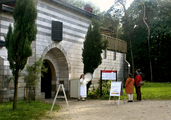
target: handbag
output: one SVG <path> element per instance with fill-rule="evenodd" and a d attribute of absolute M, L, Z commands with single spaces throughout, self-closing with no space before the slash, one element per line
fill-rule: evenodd
<path fill-rule="evenodd" d="M 142 82 L 138 82 L 138 86 L 143 86 L 144 85 L 144 81 L 140 81 Z"/>

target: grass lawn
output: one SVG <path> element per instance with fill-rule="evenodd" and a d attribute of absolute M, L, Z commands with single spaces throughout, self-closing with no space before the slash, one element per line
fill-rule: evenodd
<path fill-rule="evenodd" d="M 142 100 L 171 100 L 171 82 L 170 84 L 168 83 L 157 83 L 145 82 L 144 86 L 141 87 L 141 92 Z M 135 101 L 136 99 L 136 92 L 134 87 L 134 93 L 133 95 Z M 127 94 L 125 92 L 125 88 L 124 90 L 124 98 L 127 99 Z M 123 99 L 122 97 L 121 95 L 121 99 Z"/>
<path fill-rule="evenodd" d="M 171 100 L 171 84 L 167 83 L 152 83 L 148 82 L 146 83 L 145 84 L 145 85 L 141 87 L 142 100 L 143 99 L 158 100 Z M 137 94 L 133 95 L 136 96 L 136 95 Z"/>
<path fill-rule="evenodd" d="M 0 104 L 0 120 L 41 120 L 42 116 L 43 118 L 48 115 L 49 115 L 49 114 L 52 104 L 48 103 L 45 103 L 37 101 L 31 101 L 31 102 L 26 104 L 24 100 L 20 101 L 18 101 L 17 104 L 17 109 L 13 110 L 12 108 L 13 106 L 13 102 L 1 103 Z M 59 110 L 59 106 L 58 105 L 54 105 L 54 106 L 53 110 L 51 114 L 53 114 L 54 109 L 55 110 Z M 49 118 L 51 117 L 47 117 L 47 119 Z"/>
<path fill-rule="evenodd" d="M 142 100 L 171 100 L 171 83 L 159 83 L 145 82 L 144 86 L 141 87 L 141 90 Z M 109 92 L 105 92 L 106 91 L 111 91 L 108 89 L 109 90 L 105 89 L 104 88 L 104 93 L 106 94 L 103 94 L 102 98 L 99 97 L 100 96 L 99 92 L 97 93 L 96 91 L 92 92 L 89 92 L 88 97 L 88 99 L 94 98 L 104 99 L 108 100 L 106 99 L 109 99 Z M 127 94 L 125 92 L 125 87 L 124 90 L 124 96 L 125 100 L 129 99 L 127 98 Z M 134 93 L 133 95 L 135 101 L 136 99 L 136 95 L 135 86 L 134 89 Z M 120 99 L 123 100 L 123 96 L 121 94 Z M 112 97 L 111 97 L 112 99 L 114 98 Z M 98 97 L 96 97 L 97 95 Z"/>

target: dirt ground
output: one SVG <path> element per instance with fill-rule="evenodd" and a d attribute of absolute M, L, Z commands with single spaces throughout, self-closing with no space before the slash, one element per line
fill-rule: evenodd
<path fill-rule="evenodd" d="M 156 100 L 143 100 L 140 102 L 134 102 L 132 103 L 125 101 L 125 105 L 123 100 L 121 100 L 118 106 L 118 101 L 116 101 L 116 105 L 114 100 L 110 101 L 110 105 L 108 105 L 109 100 L 94 100 L 78 101 L 75 99 L 71 99 L 69 100 L 68 100 L 71 117 L 70 116 L 67 107 L 66 101 L 62 101 L 60 100 L 56 101 L 56 104 L 60 105 L 61 109 L 58 111 L 53 111 L 53 114 L 51 114 L 52 120 L 115 120 L 113 119 L 122 120 L 171 120 L 171 100 L 163 101 L 165 100 L 160 101 Z M 51 100 L 46 100 L 46 102 L 50 102 L 53 103 L 53 102 L 52 98 Z"/>

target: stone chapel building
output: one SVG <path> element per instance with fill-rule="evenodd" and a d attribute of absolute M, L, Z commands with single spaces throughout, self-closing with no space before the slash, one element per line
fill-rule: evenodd
<path fill-rule="evenodd" d="M 39 100 L 47 98 L 53 98 L 59 84 L 63 83 L 68 94 L 70 90 L 70 81 L 78 79 L 83 72 L 82 53 L 83 43 L 85 39 L 86 34 L 92 18 L 100 19 L 99 16 L 89 12 L 90 8 L 81 9 L 67 3 L 61 0 L 34 0 L 37 10 L 38 14 L 36 22 L 37 28 L 37 33 L 36 40 L 32 44 L 33 56 L 28 58 L 28 64 L 32 65 L 35 61 L 35 55 L 39 56 L 43 55 L 46 67 L 49 67 L 47 74 L 37 83 L 36 94 L 36 99 Z M 6 102 L 13 99 L 14 88 L 13 81 L 9 81 L 9 78 L 12 74 L 9 68 L 9 64 L 7 60 L 7 51 L 4 45 L 4 37 L 7 33 L 9 24 L 13 24 L 14 20 L 12 15 L 16 0 L 1 0 L 0 3 L 0 102 Z M 117 70 L 117 80 L 124 80 L 127 76 L 129 69 L 129 63 L 126 61 L 127 43 L 124 41 L 110 37 L 106 35 L 102 35 L 104 39 L 108 38 L 109 42 L 109 48 L 105 50 L 102 55 L 103 60 L 101 65 L 96 69 L 93 75 L 93 85 L 95 86 L 100 77 L 100 70 Z M 25 96 L 25 86 L 26 84 L 23 79 L 19 79 L 18 90 L 18 99 L 23 99 Z"/>

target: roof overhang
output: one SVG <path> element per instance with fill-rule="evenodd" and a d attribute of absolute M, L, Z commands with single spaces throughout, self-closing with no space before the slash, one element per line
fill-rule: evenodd
<path fill-rule="evenodd" d="M 0 0 L 0 4 L 7 3 L 16 2 L 16 0 Z"/>
<path fill-rule="evenodd" d="M 50 0 L 50 1 L 55 3 L 59 5 L 69 9 L 77 12 L 78 13 L 88 16 L 92 18 L 92 17 L 98 19 L 100 19 L 100 17 L 83 9 L 81 9 L 77 7 L 75 7 L 75 6 L 61 0 Z M 13 7 L 7 6 L 5 6 L 12 3 L 15 3 L 17 1 L 15 0 L 0 0 L 0 8 L 5 11 L 9 12 L 13 12 Z M 44 0 L 46 1 L 48 0 Z M 5 5 L 3 5 L 4 3 Z"/>
<path fill-rule="evenodd" d="M 51 0 L 52 2 L 56 2 L 55 3 L 70 9 L 82 14 L 87 15 L 85 16 L 93 17 L 97 19 L 100 19 L 100 17 L 83 9 L 76 7 L 75 6 L 61 0 Z"/>

